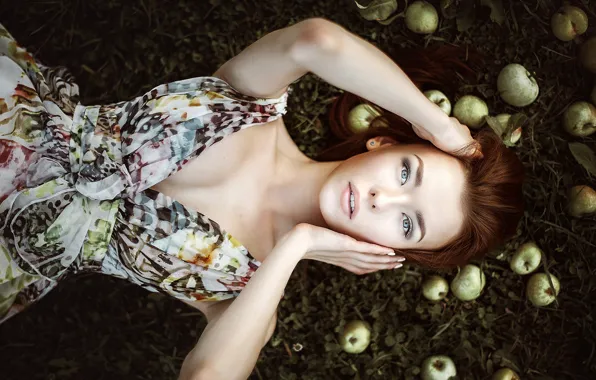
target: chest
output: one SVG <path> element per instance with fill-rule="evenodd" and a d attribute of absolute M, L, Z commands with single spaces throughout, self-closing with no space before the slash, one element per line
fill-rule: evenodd
<path fill-rule="evenodd" d="M 171 197 L 188 208 L 200 212 L 214 221 L 243 244 L 257 260 L 262 261 L 274 245 L 270 217 L 266 211 L 266 190 L 275 172 L 278 128 L 280 123 L 276 121 L 264 125 L 254 126 L 232 134 L 207 149 L 189 162 L 179 171 L 151 188 Z"/>

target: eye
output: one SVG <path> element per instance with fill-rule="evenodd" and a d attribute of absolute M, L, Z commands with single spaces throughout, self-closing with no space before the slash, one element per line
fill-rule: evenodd
<path fill-rule="evenodd" d="M 410 169 L 409 165 L 407 161 L 404 161 L 403 164 L 401 171 L 400 179 L 401 185 L 403 185 L 408 181 L 410 174 Z"/>
<path fill-rule="evenodd" d="M 404 232 L 406 238 L 408 238 L 410 236 L 412 228 L 412 224 L 411 220 L 406 214 L 402 214 L 403 218 L 402 219 L 402 225 Z"/>

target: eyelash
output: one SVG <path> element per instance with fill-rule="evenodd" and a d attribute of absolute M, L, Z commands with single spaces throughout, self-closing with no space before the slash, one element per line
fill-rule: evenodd
<path fill-rule="evenodd" d="M 406 170 L 406 178 L 402 180 L 402 178 L 400 175 L 400 182 L 402 186 L 407 182 L 410 176 L 410 166 L 407 160 L 403 160 L 403 165 L 401 173 L 403 174 L 404 170 Z M 405 214 L 402 214 L 402 230 L 404 227 L 404 223 L 407 219 L 408 223 L 408 227 L 406 232 L 405 230 L 405 236 L 407 239 L 410 235 L 412 230 L 412 222 L 410 218 Z"/>
<path fill-rule="evenodd" d="M 402 186 L 407 182 L 410 176 L 410 168 L 409 164 L 407 160 L 404 160 L 402 164 L 403 164 L 403 166 L 400 175 L 400 182 Z M 404 172 L 404 168 L 406 171 L 406 178 L 404 179 L 402 179 L 402 175 Z"/>

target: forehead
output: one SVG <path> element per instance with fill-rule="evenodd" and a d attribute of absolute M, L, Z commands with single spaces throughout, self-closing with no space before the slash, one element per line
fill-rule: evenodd
<path fill-rule="evenodd" d="M 419 156 L 423 163 L 423 174 L 421 187 L 413 188 L 412 205 L 413 212 L 418 211 L 422 213 L 426 229 L 426 236 L 420 243 L 420 247 L 430 249 L 438 248 L 448 242 L 458 234 L 462 226 L 464 219 L 462 203 L 462 197 L 465 186 L 465 173 L 463 167 L 458 159 L 432 147 L 416 145 L 404 146 L 402 154 Z M 418 168 L 418 159 L 412 159 L 413 178 Z"/>

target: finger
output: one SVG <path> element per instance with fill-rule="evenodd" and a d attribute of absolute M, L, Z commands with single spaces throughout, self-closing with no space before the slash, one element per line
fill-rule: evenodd
<path fill-rule="evenodd" d="M 347 251 L 343 256 L 342 254 L 342 259 L 354 260 L 365 263 L 376 264 L 389 264 L 394 263 L 401 262 L 405 261 L 405 257 L 401 256 L 387 256 L 383 255 L 360 253 L 362 252 Z"/>
<path fill-rule="evenodd" d="M 352 245 L 345 250 L 358 252 L 375 254 L 388 255 L 392 256 L 396 254 L 393 249 L 388 247 L 356 240 Z"/>

